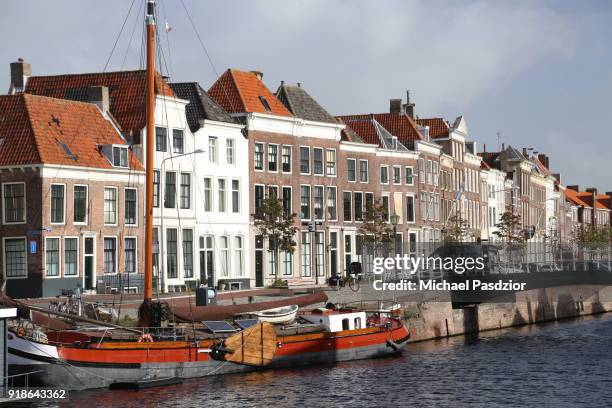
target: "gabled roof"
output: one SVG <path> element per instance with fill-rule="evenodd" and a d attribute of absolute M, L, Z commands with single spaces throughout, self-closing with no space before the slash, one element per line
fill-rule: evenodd
<path fill-rule="evenodd" d="M 330 114 L 314 99 L 299 85 L 291 85 L 281 84 L 276 92 L 276 96 L 294 116 L 307 120 L 330 123 L 337 123 L 336 119 Z"/>
<path fill-rule="evenodd" d="M 482 159 L 481 163 L 485 163 L 490 168 L 500 169 L 500 159 L 499 161 L 500 152 L 481 152 L 477 155 L 483 158 Z"/>
<path fill-rule="evenodd" d="M 256 72 L 248 72 L 232 69 L 227 69 L 217 80 L 211 87 L 208 92 L 211 98 L 229 113 L 264 113 L 282 116 L 293 116 L 292 114 L 263 83 Z"/>
<path fill-rule="evenodd" d="M 446 121 L 442 118 L 430 118 L 428 119 L 416 119 L 417 124 L 429 127 L 429 135 L 431 139 L 448 138 L 449 136 L 449 127 Z"/>
<path fill-rule="evenodd" d="M 408 149 L 395 137 L 396 145 L 394 145 L 394 136 L 390 133 L 380 124 L 373 118 L 367 119 L 350 119 L 346 121 L 347 128 L 352 129 L 360 138 L 365 143 L 377 145 L 382 148 L 402 151 L 408 151 Z"/>
<path fill-rule="evenodd" d="M 510 145 L 504 150 L 506 157 L 507 160 L 516 161 L 523 161 L 527 160 L 523 154 L 518 150 L 512 146 Z"/>
<path fill-rule="evenodd" d="M 584 201 L 579 197 L 577 192 L 569 188 L 565 188 L 565 196 L 567 200 L 576 205 L 591 208 L 591 205 L 590 205 Z"/>
<path fill-rule="evenodd" d="M 169 85 L 178 97 L 190 101 L 186 108 L 187 122 L 193 134 L 200 128 L 200 120 L 208 120 L 231 123 L 237 123 L 235 119 L 228 114 L 224 109 L 215 102 L 197 82 L 187 82 L 183 83 L 170 83 Z"/>
<path fill-rule="evenodd" d="M 593 205 L 593 194 L 590 192 L 577 192 L 576 195 L 579 199 L 586 203 L 589 207 L 593 207 L 598 209 L 607 210 L 608 208 L 601 202 L 600 201 L 600 195 L 598 195 L 596 200 L 595 201 L 595 205 Z"/>
<path fill-rule="evenodd" d="M 363 114 L 338 116 L 338 118 L 345 122 L 352 120 L 367 119 L 373 118 L 390 133 L 398 138 L 399 141 L 405 146 L 410 149 L 414 149 L 414 142 L 417 140 L 423 140 L 422 135 L 418 131 L 416 123 L 405 113 L 382 113 L 380 114 Z"/>
<path fill-rule="evenodd" d="M 365 142 L 354 130 L 347 126 L 341 131 L 341 140 L 350 142 L 361 143 L 365 143 Z"/>
<path fill-rule="evenodd" d="M 0 165 L 5 166 L 16 165 L 51 164 L 103 168 L 113 168 L 111 164 L 98 148 L 102 145 L 117 144 L 126 145 L 125 141 L 110 121 L 104 117 L 95 104 L 23 94 L 0 96 Z M 142 171 L 142 165 L 130 151 L 130 168 Z"/>
<path fill-rule="evenodd" d="M 552 172 L 537 158 L 534 158 L 533 160 L 539 172 L 547 176 L 553 176 Z"/>
<path fill-rule="evenodd" d="M 136 71 L 122 71 L 102 73 L 70 74 L 51 76 L 34 76 L 27 79 L 25 93 L 81 101 L 86 101 L 87 88 L 94 86 L 105 86 L 109 88 L 110 111 L 121 127 L 124 132 L 137 132 L 146 126 L 146 71 L 141 69 Z M 173 91 L 159 74 L 156 74 L 155 87 L 156 94 L 168 96 L 174 96 Z"/>

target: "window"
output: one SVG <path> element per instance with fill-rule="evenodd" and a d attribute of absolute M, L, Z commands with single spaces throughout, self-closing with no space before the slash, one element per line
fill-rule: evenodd
<path fill-rule="evenodd" d="M 301 191 L 300 202 L 300 218 L 307 220 L 311 218 L 310 213 L 310 186 L 302 185 L 300 191 Z"/>
<path fill-rule="evenodd" d="M 234 149 L 235 144 L 235 140 L 233 139 L 227 139 L 226 142 L 226 163 L 230 165 L 234 165 L 235 163 L 235 147 Z"/>
<path fill-rule="evenodd" d="M 204 211 L 207 212 L 211 212 L 212 210 L 212 179 L 209 177 L 205 177 L 204 180 L 204 186 L 203 190 L 204 200 Z"/>
<path fill-rule="evenodd" d="M 293 255 L 291 252 L 285 251 L 282 253 L 283 259 L 282 257 L 283 265 L 283 275 L 286 276 L 291 276 L 293 273 Z"/>
<path fill-rule="evenodd" d="M 126 146 L 113 146 L 113 166 L 116 167 L 120 167 L 127 168 L 128 166 L 128 150 Z"/>
<path fill-rule="evenodd" d="M 413 167 L 405 167 L 405 181 L 406 185 L 413 185 L 414 183 L 413 176 L 414 178 L 413 171 Z"/>
<path fill-rule="evenodd" d="M 438 178 L 439 168 L 439 163 L 437 162 L 433 162 L 433 182 L 434 186 L 438 186 L 438 182 L 439 182 Z"/>
<path fill-rule="evenodd" d="M 6 278 L 25 277 L 27 276 L 27 263 L 26 242 L 26 238 L 6 238 L 4 241 L 4 254 L 5 274 Z"/>
<path fill-rule="evenodd" d="M 160 127 L 156 127 L 155 131 L 156 137 L 156 151 L 162 152 L 166 152 L 167 150 L 167 129 L 165 128 Z"/>
<path fill-rule="evenodd" d="M 262 207 L 264 199 L 264 186 L 262 185 L 255 185 L 255 192 L 254 203 L 256 213 L 261 207 Z"/>
<path fill-rule="evenodd" d="M 310 172 L 310 148 L 308 147 L 301 146 L 300 149 L 300 173 L 305 174 L 309 174 Z"/>
<path fill-rule="evenodd" d="M 368 182 L 368 161 L 366 160 L 361 160 L 359 161 L 360 167 L 360 181 L 363 182 Z"/>
<path fill-rule="evenodd" d="M 324 191 L 323 186 L 315 186 L 313 191 L 314 213 L 314 218 L 318 220 L 323 220 L 323 197 Z"/>
<path fill-rule="evenodd" d="M 304 277 L 308 277 L 312 276 L 311 263 L 311 248 L 310 233 L 305 231 L 301 233 L 301 275 Z"/>
<path fill-rule="evenodd" d="M 316 175 L 323 175 L 323 149 L 321 148 L 313 148 L 313 174 Z"/>
<path fill-rule="evenodd" d="M 278 145 L 269 144 L 268 147 L 268 170 L 276 172 L 278 169 Z"/>
<path fill-rule="evenodd" d="M 264 145 L 261 143 L 255 143 L 254 148 L 254 169 L 257 170 L 263 170 L 264 154 Z"/>
<path fill-rule="evenodd" d="M 114 237 L 104 237 L 104 273 L 116 273 L 117 269 L 116 238 Z"/>
<path fill-rule="evenodd" d="M 178 278 L 178 272 L 177 265 L 178 261 L 177 234 L 177 229 L 173 228 L 169 228 L 167 231 L 167 275 L 169 279 L 174 279 Z"/>
<path fill-rule="evenodd" d="M 236 179 L 232 180 L 232 212 L 235 213 L 239 213 L 240 211 L 240 181 Z"/>
<path fill-rule="evenodd" d="M 357 181 L 356 180 L 356 160 L 354 159 L 347 159 L 347 177 L 348 181 L 353 182 Z"/>
<path fill-rule="evenodd" d="M 4 212 L 4 223 L 22 223 L 26 221 L 25 202 L 25 183 L 7 183 L 2 185 L 4 206 L 3 204 Z"/>
<path fill-rule="evenodd" d="M 332 149 L 328 149 L 327 151 L 326 149 L 326 172 L 327 176 L 336 176 L 336 151 Z"/>
<path fill-rule="evenodd" d="M 124 246 L 125 264 L 125 273 L 136 273 L 136 266 L 137 262 L 136 255 L 136 237 L 126 237 Z"/>
<path fill-rule="evenodd" d="M 426 193 L 420 191 L 419 196 L 419 202 L 421 219 L 425 220 L 427 217 L 426 198 Z"/>
<path fill-rule="evenodd" d="M 275 276 L 277 275 L 277 271 L 276 256 L 277 255 L 276 251 L 269 251 L 268 262 L 268 274 L 271 276 Z M 273 248 L 276 247 L 274 238 L 269 238 L 269 248 Z"/>
<path fill-rule="evenodd" d="M 191 201 L 191 175 L 188 173 L 181 173 L 180 196 L 180 209 L 189 209 Z"/>
<path fill-rule="evenodd" d="M 218 211 L 221 212 L 226 212 L 226 179 L 222 178 L 218 178 Z"/>
<path fill-rule="evenodd" d="M 182 129 L 173 129 L 173 153 L 182 154 L 184 153 L 184 134 Z"/>
<path fill-rule="evenodd" d="M 415 221 L 415 209 L 414 196 L 406 196 L 406 208 L 407 212 L 406 219 L 408 223 L 414 223 Z"/>
<path fill-rule="evenodd" d="M 88 207 L 88 186 L 82 185 L 75 185 L 73 188 L 73 222 L 76 224 L 83 224 L 87 223 Z"/>
<path fill-rule="evenodd" d="M 234 275 L 237 276 L 243 276 L 243 240 L 242 236 L 235 236 L 234 239 L 234 249 L 233 247 L 234 255 L 233 261 Z"/>
<path fill-rule="evenodd" d="M 363 193 L 359 192 L 355 192 L 354 195 L 354 213 L 355 221 L 363 221 Z"/>
<path fill-rule="evenodd" d="M 226 236 L 220 236 L 219 254 L 219 258 L 221 273 L 222 276 L 229 276 L 229 238 Z"/>
<path fill-rule="evenodd" d="M 208 144 L 209 154 L 209 162 L 212 163 L 217 163 L 217 156 L 218 158 L 217 149 L 217 137 L 211 136 L 209 136 Z"/>
<path fill-rule="evenodd" d="M 153 207 L 159 207 L 160 187 L 160 171 L 156 170 L 154 170 L 153 177 L 154 178 L 153 183 Z"/>
<path fill-rule="evenodd" d="M 45 238 L 45 250 L 46 272 L 46 276 L 59 276 L 60 262 L 60 238 L 53 237 L 55 238 Z"/>
<path fill-rule="evenodd" d="M 65 221 L 64 215 L 65 205 L 65 185 L 53 184 L 51 186 L 51 223 L 56 223 L 63 224 Z"/>
<path fill-rule="evenodd" d="M 384 165 L 380 167 L 380 182 L 384 184 L 387 184 L 389 180 L 388 179 L 388 166 Z"/>
<path fill-rule="evenodd" d="M 137 225 L 137 190 L 134 188 L 125 188 L 125 225 Z"/>
<path fill-rule="evenodd" d="M 390 219 L 389 218 L 390 214 L 389 209 L 389 197 L 387 196 L 383 196 L 381 197 L 382 201 L 383 213 L 383 217 L 388 223 Z"/>
<path fill-rule="evenodd" d="M 282 198 L 283 210 L 286 217 L 290 217 L 292 213 L 292 188 L 290 187 L 283 187 L 282 190 L 283 195 Z"/>
<path fill-rule="evenodd" d="M 425 183 L 425 160 L 422 158 L 420 158 L 419 161 L 419 182 L 423 184 Z"/>
<path fill-rule="evenodd" d="M 337 218 L 337 210 L 336 187 L 327 187 L 327 219 L 330 220 L 334 220 L 334 222 Z"/>
<path fill-rule="evenodd" d="M 374 194 L 372 193 L 365 193 L 365 207 L 366 211 L 372 211 L 374 204 Z"/>
<path fill-rule="evenodd" d="M 394 166 L 393 169 L 393 183 L 396 184 L 401 184 L 401 167 Z"/>
<path fill-rule="evenodd" d="M 286 145 L 282 147 L 282 171 L 285 173 L 289 173 L 291 172 L 292 152 L 292 146 L 286 146 Z"/>
<path fill-rule="evenodd" d="M 427 163 L 427 184 L 433 184 L 433 162 L 432 160 L 428 160 Z"/>
<path fill-rule="evenodd" d="M 164 208 L 176 208 L 176 173 L 168 171 L 166 174 L 165 185 L 165 189 Z"/>
<path fill-rule="evenodd" d="M 352 221 L 352 196 L 351 192 L 344 192 L 343 195 L 343 220 L 348 222 Z"/>
<path fill-rule="evenodd" d="M 117 188 L 111 187 L 105 187 L 104 192 L 104 223 L 108 225 L 113 225 L 117 224 Z"/>
<path fill-rule="evenodd" d="M 324 248 L 325 250 L 324 241 L 324 232 L 315 232 L 315 252 L 316 272 L 317 276 L 325 276 L 325 268 L 324 261 L 325 257 Z"/>
<path fill-rule="evenodd" d="M 276 200 L 279 198 L 278 193 L 278 186 L 269 186 L 267 187 L 268 193 L 268 198 L 272 200 Z"/>
<path fill-rule="evenodd" d="M 272 111 L 270 106 L 268 102 L 264 96 L 260 95 L 258 97 L 262 105 L 266 110 L 266 111 L 270 112 Z"/>
<path fill-rule="evenodd" d="M 184 276 L 186 279 L 194 277 L 193 262 L 193 230 L 189 229 L 184 229 L 183 232 L 182 249 L 183 247 L 183 266 Z"/>

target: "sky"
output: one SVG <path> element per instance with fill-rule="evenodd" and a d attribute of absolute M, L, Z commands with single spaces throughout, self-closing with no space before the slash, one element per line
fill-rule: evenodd
<path fill-rule="evenodd" d="M 478 150 L 496 151 L 499 142 L 548 154 L 552 171 L 561 173 L 562 182 L 612 192 L 612 126 L 612 1 L 473 1 L 243 0 L 158 0 L 160 42 L 163 51 L 162 72 L 175 81 L 198 81 L 206 90 L 226 68 L 263 71 L 265 84 L 274 92 L 281 81 L 299 83 L 333 115 L 386 112 L 391 98 L 405 98 L 408 89 L 419 117 L 443 117 L 452 122 L 459 114 L 465 117 L 471 139 L 477 141 Z M 5 0 L 0 5 L 0 60 L 5 68 L 0 70 L 0 89 L 9 87 L 9 63 L 20 57 L 31 63 L 34 75 L 91 72 L 106 70 L 138 69 L 141 65 L 141 43 L 144 0 L 135 0 L 128 16 L 132 0 L 55 0 L 51 1 Z M 205 47 L 205 52 L 183 6 L 184 3 Z M 166 23 L 173 29 L 166 35 Z"/>

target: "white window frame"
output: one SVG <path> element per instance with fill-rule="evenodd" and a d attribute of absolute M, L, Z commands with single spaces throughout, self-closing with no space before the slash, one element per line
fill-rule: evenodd
<path fill-rule="evenodd" d="M 379 180 L 381 184 L 389 184 L 389 166 L 387 165 L 380 165 L 380 170 L 379 174 L 380 176 L 380 180 Z M 386 169 L 386 181 L 383 181 L 382 177 L 383 173 L 383 169 Z"/>
<path fill-rule="evenodd" d="M 128 273 L 126 269 L 125 268 L 126 257 L 125 250 L 126 247 L 125 242 L 127 239 L 134 239 L 135 241 L 134 253 L 135 267 L 135 271 L 131 273 L 137 274 L 139 272 L 138 269 L 138 237 L 129 235 L 128 236 L 124 236 L 123 251 L 123 264 L 124 270 L 123 272 L 127 274 Z M 117 257 L 117 261 L 118 263 L 118 259 Z"/>
<path fill-rule="evenodd" d="M 67 277 L 80 277 L 80 236 L 63 236 L 63 243 L 62 252 L 64 261 L 62 264 L 62 276 Z M 66 267 L 65 262 L 66 240 L 69 239 L 77 239 L 76 254 L 76 274 L 66 275 Z"/>
<path fill-rule="evenodd" d="M 241 209 L 242 200 L 241 193 L 242 186 L 241 185 L 241 179 L 237 178 L 232 178 L 230 179 L 231 183 L 230 190 L 232 191 L 230 192 L 231 198 L 231 204 L 232 208 L 231 213 L 234 214 L 239 214 L 242 212 Z M 238 201 L 237 199 L 238 204 L 237 209 L 238 207 L 238 211 L 233 211 L 234 201 L 234 192 L 233 185 L 234 181 L 238 181 L 238 187 L 237 191 Z"/>
<path fill-rule="evenodd" d="M 1 191 L 2 197 L 1 196 L 2 207 L 2 225 L 10 225 L 27 224 L 27 199 L 26 182 L 3 182 Z M 22 184 L 24 191 L 24 221 L 12 222 L 7 222 L 5 218 L 5 214 L 6 204 L 4 200 L 4 195 L 5 185 L 15 185 L 18 184 Z"/>
<path fill-rule="evenodd" d="M 44 279 L 55 279 L 62 278 L 63 274 L 63 266 L 62 262 L 63 258 L 62 253 L 63 248 L 62 243 L 62 236 L 49 236 L 44 238 L 43 264 L 44 266 L 44 276 L 43 274 Z M 48 275 L 47 267 L 46 263 L 47 253 L 47 241 L 55 239 L 59 242 L 58 249 L 58 274 L 52 276 Z"/>
<path fill-rule="evenodd" d="M 414 186 L 414 181 L 415 175 L 414 170 L 414 166 L 404 166 L 404 182 L 409 186 Z M 411 183 L 408 183 L 406 180 L 406 171 L 407 169 L 411 169 Z"/>
<path fill-rule="evenodd" d="M 324 165 L 325 169 L 324 172 L 325 176 L 330 177 L 334 177 L 334 178 L 338 176 L 338 159 L 337 150 L 334 148 L 326 148 L 325 150 Z M 329 151 L 333 151 L 334 153 L 334 162 L 333 168 L 334 174 L 328 174 L 328 169 L 327 152 Z"/>
<path fill-rule="evenodd" d="M 392 172 L 393 179 L 392 183 L 395 185 L 401 185 L 402 183 L 402 170 L 401 166 L 393 165 L 392 168 L 393 171 Z M 396 182 L 395 179 L 395 174 L 396 168 L 399 172 L 399 182 Z"/>
<path fill-rule="evenodd" d="M 326 219 L 326 190 L 324 185 L 312 185 L 311 188 L 311 195 L 312 209 L 311 218 L 317 221 L 322 221 Z M 322 194 L 321 195 L 321 218 L 316 218 L 314 203 L 315 203 L 315 199 L 314 190 L 317 189 L 321 189 Z"/>
<path fill-rule="evenodd" d="M 347 182 L 351 183 L 355 183 L 357 182 L 359 178 L 357 164 L 357 159 L 353 158 L 347 158 L 347 172 L 346 179 L 347 177 Z M 355 178 L 354 180 L 350 180 L 349 177 L 348 168 L 349 170 L 348 162 L 351 161 L 354 163 L 354 170 Z"/>
<path fill-rule="evenodd" d="M 106 223 L 106 221 L 104 215 L 104 208 L 102 209 L 103 217 L 103 222 L 105 226 L 118 226 L 119 218 L 119 202 L 118 187 L 114 186 L 105 186 L 103 187 L 103 191 L 104 193 L 106 189 L 114 189 L 115 191 L 115 223 Z M 103 195 L 103 204 L 105 204 L 105 199 Z"/>
<path fill-rule="evenodd" d="M 263 194 L 262 196 L 264 201 L 266 198 L 266 192 L 267 192 L 265 184 L 264 184 L 257 183 L 253 184 L 253 208 L 255 213 L 257 210 L 257 205 L 256 207 L 257 201 L 256 203 L 257 198 L 257 195 L 255 194 L 256 190 L 257 187 L 260 186 L 262 188 Z"/>
<path fill-rule="evenodd" d="M 280 158 L 279 151 L 279 149 L 280 145 L 275 143 L 268 143 L 267 146 L 267 157 L 265 170 L 272 173 L 278 173 L 279 171 L 279 164 L 282 162 L 278 159 Z M 276 170 L 270 170 L 269 168 L 270 162 L 269 158 L 270 160 L 269 154 L 270 156 L 270 146 L 275 146 L 276 148 L 276 162 L 275 160 L 276 166 Z"/>
<path fill-rule="evenodd" d="M 253 146 L 253 166 L 254 172 L 261 172 L 265 171 L 266 166 L 267 162 L 266 157 L 266 152 L 265 143 L 259 142 L 255 142 Z M 261 164 L 261 168 L 256 168 L 256 163 L 255 156 L 257 152 L 257 146 L 261 146 L 262 148 L 261 154 L 262 156 Z"/>
<path fill-rule="evenodd" d="M 288 185 L 284 185 L 280 186 L 280 193 L 282 194 L 281 201 L 283 205 L 283 211 L 284 209 L 284 189 L 288 189 L 290 190 L 290 194 L 289 199 L 290 197 L 290 203 L 289 214 L 290 216 L 293 212 L 293 187 Z"/>
<path fill-rule="evenodd" d="M 359 159 L 358 177 L 359 182 L 362 183 L 368 183 L 369 181 L 369 174 L 370 176 L 369 167 L 369 160 L 367 159 Z M 365 162 L 366 164 L 366 176 L 367 176 L 365 181 L 361 180 L 361 162 Z"/>
<path fill-rule="evenodd" d="M 338 219 L 338 190 L 336 186 L 331 186 L 327 185 L 329 186 L 325 186 L 324 193 L 324 218 L 328 220 L 329 221 L 337 221 Z M 332 218 L 334 219 L 328 217 L 329 213 L 328 208 L 330 207 L 327 205 L 329 201 L 329 191 L 333 189 L 335 192 L 335 218 Z"/>
<path fill-rule="evenodd" d="M 311 172 L 313 176 L 325 176 L 325 149 L 321 147 L 313 147 L 312 150 L 312 170 Z M 318 151 L 316 150 L 321 151 L 321 173 L 315 173 L 315 153 L 313 152 Z"/>
<path fill-rule="evenodd" d="M 311 147 L 309 146 L 300 145 L 299 148 L 299 174 L 304 175 L 309 175 L 313 174 L 313 163 L 311 151 Z M 301 152 L 302 148 L 304 148 L 308 149 L 308 159 L 309 165 L 308 172 L 302 172 L 301 164 L 302 160 Z"/>
<path fill-rule="evenodd" d="M 223 177 L 216 178 L 217 204 L 216 212 L 222 213 L 224 214 L 228 212 L 228 202 L 227 197 L 228 187 L 227 178 Z M 223 194 L 223 203 L 225 208 L 221 211 L 220 204 L 222 203 L 221 196 L 220 181 L 223 181 L 224 185 Z"/>
<path fill-rule="evenodd" d="M 281 148 L 280 161 L 280 171 L 284 174 L 290 174 L 292 173 L 293 161 L 293 145 L 291 145 L 283 144 Z M 290 152 L 289 159 L 289 171 L 287 172 L 283 170 L 283 149 L 287 147 L 288 147 Z"/>
<path fill-rule="evenodd" d="M 110 276 L 118 274 L 119 264 L 118 250 L 119 248 L 118 236 L 104 235 L 102 238 L 102 276 Z M 113 272 L 105 272 L 104 268 L 104 264 L 105 260 L 104 257 L 105 253 L 104 242 L 106 238 L 110 238 L 115 240 L 115 271 Z"/>
<path fill-rule="evenodd" d="M 209 213 L 214 211 L 214 178 L 210 176 L 203 177 L 202 200 L 203 212 Z M 209 203 L 210 205 L 208 210 L 206 204 L 206 196 L 207 190 L 210 192 L 209 199 Z M 210 180 L 210 188 L 207 189 L 206 185 L 206 180 Z"/>
<path fill-rule="evenodd" d="M 120 168 L 125 169 L 129 168 L 129 153 L 128 146 L 124 145 L 116 144 L 112 144 L 111 150 L 112 154 L 112 158 L 111 163 L 114 168 Z M 115 150 L 116 148 L 121 150 L 125 150 L 126 152 L 126 165 L 124 166 L 121 165 L 121 155 L 120 153 L 119 161 L 120 165 L 115 165 Z"/>
<path fill-rule="evenodd" d="M 314 216 L 312 201 L 313 199 L 313 192 L 312 185 L 308 184 L 300 184 L 300 198 L 299 196 L 300 202 L 300 212 L 299 214 L 300 220 L 305 221 L 310 221 Z M 309 211 L 308 218 L 302 218 L 301 216 L 302 210 L 301 212 L 302 203 L 301 198 L 302 200 L 302 187 L 308 187 L 309 191 Z"/>
<path fill-rule="evenodd" d="M 132 228 L 133 227 L 138 227 L 138 189 L 135 187 L 125 187 L 124 190 L 124 222 L 125 226 Z M 125 207 L 127 201 L 126 198 L 125 193 L 126 195 L 126 190 L 135 190 L 136 192 L 135 216 L 135 223 L 133 224 L 128 224 L 126 220 L 126 216 Z"/>
<path fill-rule="evenodd" d="M 7 263 L 3 261 L 3 278 L 6 280 L 28 279 L 28 241 L 27 236 L 14 236 L 10 237 L 2 237 L 2 259 L 4 260 L 6 257 L 6 240 L 23 240 L 24 244 L 25 274 L 22 276 L 13 276 L 9 277 L 6 273 L 6 269 Z"/>
<path fill-rule="evenodd" d="M 74 184 L 73 187 L 73 225 L 88 225 L 89 207 L 89 186 L 85 184 Z M 85 203 L 86 201 L 85 221 L 83 222 L 78 222 L 74 221 L 74 192 L 75 194 L 74 188 L 77 187 L 85 187 L 86 195 Z"/>
<path fill-rule="evenodd" d="M 236 163 L 236 140 L 233 138 L 227 138 L 225 142 L 226 146 L 226 164 L 231 165 L 235 165 Z"/>
<path fill-rule="evenodd" d="M 406 223 L 409 224 L 415 224 L 417 220 L 417 215 L 416 206 L 417 198 L 416 198 L 414 193 L 410 193 L 412 194 L 408 194 L 404 195 L 408 198 L 409 197 L 413 198 L 412 199 L 412 221 L 409 220 L 407 204 L 408 203 L 408 199 L 406 199 Z"/>
<path fill-rule="evenodd" d="M 210 164 L 218 164 L 219 162 L 219 137 L 211 135 L 209 135 L 208 138 L 208 160 Z M 211 148 L 211 141 L 215 139 L 214 148 L 215 149 Z"/>
<path fill-rule="evenodd" d="M 64 183 L 50 183 L 49 200 L 49 205 L 50 203 L 49 212 L 49 220 L 51 225 L 66 225 L 66 221 L 67 199 L 67 185 Z M 53 196 L 51 191 L 52 187 L 57 185 L 58 186 L 63 186 L 64 191 L 63 206 L 63 218 L 62 222 L 51 222 L 52 214 L 52 208 Z"/>

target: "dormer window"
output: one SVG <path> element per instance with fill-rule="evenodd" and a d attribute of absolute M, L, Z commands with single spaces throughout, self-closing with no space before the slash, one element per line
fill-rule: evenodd
<path fill-rule="evenodd" d="M 394 135 L 394 137 L 392 137 L 391 142 L 391 148 L 395 150 L 397 149 L 397 139 Z"/>
<path fill-rule="evenodd" d="M 271 112 L 272 111 L 270 106 L 268 102 L 265 97 L 260 95 L 259 98 L 260 101 L 264 108 L 269 112 Z"/>
<path fill-rule="evenodd" d="M 114 167 L 119 167 L 128 168 L 128 150 L 127 146 L 113 146 L 113 158 L 112 162 Z"/>

